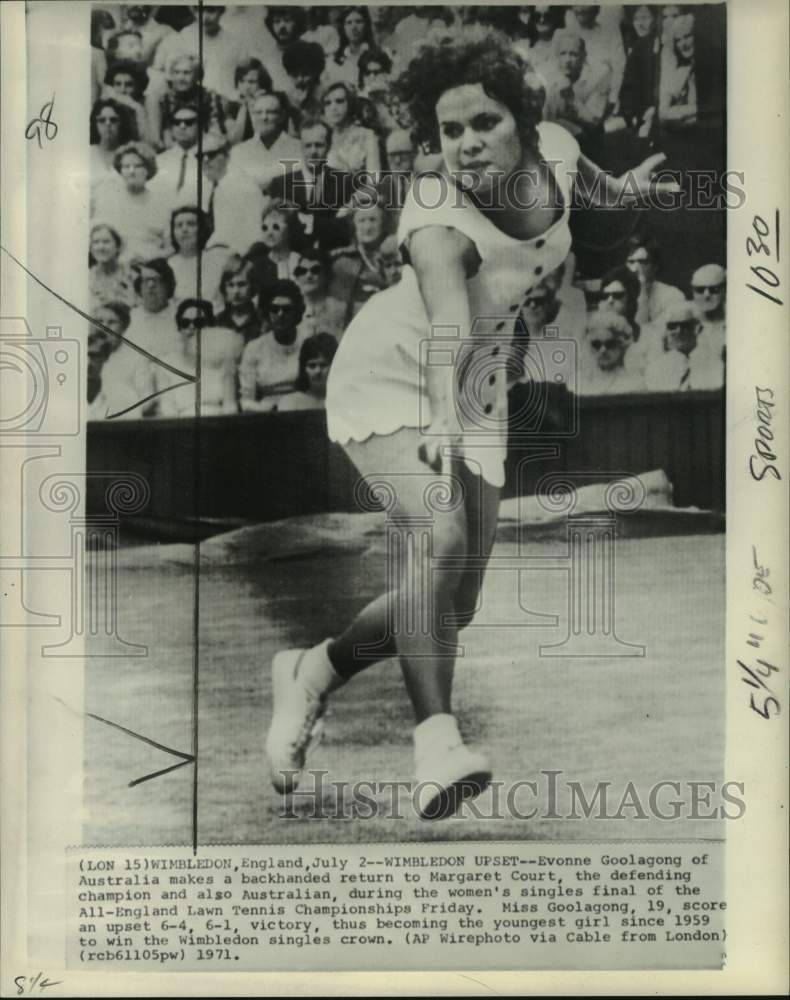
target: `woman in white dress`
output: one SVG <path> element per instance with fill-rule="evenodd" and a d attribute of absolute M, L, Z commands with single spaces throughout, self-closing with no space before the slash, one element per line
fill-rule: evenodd
<path fill-rule="evenodd" d="M 390 522 L 403 532 L 401 550 L 410 554 L 389 564 L 390 590 L 366 606 L 343 633 L 312 648 L 278 652 L 272 664 L 274 712 L 266 743 L 274 787 L 284 793 L 296 788 L 307 752 L 320 737 L 327 696 L 359 671 L 384 658 L 398 655 L 415 715 L 416 804 L 420 817 L 437 819 L 452 813 L 465 798 L 480 793 L 492 776 L 486 755 L 464 743 L 450 704 L 458 630 L 469 624 L 476 610 L 485 564 L 494 540 L 506 448 L 508 376 L 515 377 L 512 345 L 516 318 L 531 287 L 563 261 L 570 247 L 569 210 L 574 175 L 579 172 L 587 190 L 598 190 L 599 169 L 580 154 L 576 141 L 557 124 L 540 123 L 540 107 L 525 80 L 525 65 L 503 36 L 479 29 L 461 29 L 451 43 L 421 50 L 402 80 L 419 127 L 438 131 L 444 162 L 442 173 L 418 177 L 405 202 L 398 234 L 406 265 L 400 282 L 370 298 L 344 335 L 328 379 L 327 414 L 330 438 L 342 445 L 362 477 L 356 493 L 363 505 L 376 496 L 385 504 Z M 413 519 L 430 518 L 430 550 L 422 557 Z M 631 172 L 632 184 L 643 186 L 663 157 L 655 156 Z M 623 191 L 624 181 L 600 176 L 601 187 L 612 195 Z"/>

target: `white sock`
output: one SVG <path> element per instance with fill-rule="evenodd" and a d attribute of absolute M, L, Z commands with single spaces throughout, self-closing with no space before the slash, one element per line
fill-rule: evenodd
<path fill-rule="evenodd" d="M 445 749 L 463 742 L 455 716 L 448 713 L 438 713 L 427 718 L 417 725 L 414 730 L 413 735 L 416 756 L 420 758 L 437 750 Z"/>
<path fill-rule="evenodd" d="M 332 639 L 328 639 L 306 651 L 298 668 L 298 675 L 307 690 L 316 697 L 321 697 L 341 686 L 346 681 L 335 672 L 327 653 L 327 646 Z"/>

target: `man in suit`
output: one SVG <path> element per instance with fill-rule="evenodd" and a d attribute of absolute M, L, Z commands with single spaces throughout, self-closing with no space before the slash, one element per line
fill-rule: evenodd
<path fill-rule="evenodd" d="M 326 162 L 331 140 L 331 129 L 322 121 L 315 119 L 304 119 L 300 129 L 301 160 L 293 170 L 283 173 L 272 181 L 266 193 L 277 203 L 295 205 L 309 242 L 317 242 L 324 253 L 349 243 L 350 230 L 346 219 L 338 218 L 338 212 L 350 202 L 353 192 L 353 177 L 346 172 L 329 167 Z"/>
<path fill-rule="evenodd" d="M 242 256 L 259 237 L 264 200 L 257 184 L 243 173 L 234 171 L 230 164 L 230 147 L 227 137 L 210 132 L 203 140 L 200 156 L 203 177 L 202 186 L 202 207 L 209 215 L 213 230 L 206 249 L 222 244 Z"/>

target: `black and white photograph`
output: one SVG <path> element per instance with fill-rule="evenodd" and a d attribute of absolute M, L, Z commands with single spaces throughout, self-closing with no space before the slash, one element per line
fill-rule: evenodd
<path fill-rule="evenodd" d="M 726 211 L 744 197 L 726 165 L 726 5 L 262 7 L 95 4 L 91 7 L 90 310 L 87 467 L 90 474 L 124 469 L 147 483 L 139 511 L 119 517 L 119 637 L 147 656 L 87 660 L 85 709 L 155 742 L 190 754 L 194 725 L 200 742 L 195 790 L 191 762 L 129 788 L 136 749 L 125 734 L 97 722 L 86 727 L 87 843 L 189 842 L 193 792 L 198 843 L 722 836 L 723 825 L 699 813 L 688 782 L 715 781 L 719 808 L 724 772 L 724 422 L 726 354 Z M 96 477 L 88 508 L 105 515 L 104 478 Z"/>

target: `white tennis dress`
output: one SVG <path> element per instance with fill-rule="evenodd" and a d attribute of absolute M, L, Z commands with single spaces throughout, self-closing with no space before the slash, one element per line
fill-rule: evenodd
<path fill-rule="evenodd" d="M 551 167 L 565 205 L 561 217 L 541 236 L 522 242 L 503 233 L 445 176 L 423 174 L 411 188 L 401 215 L 397 242 L 407 250 L 412 233 L 427 226 L 446 226 L 460 231 L 474 243 L 481 263 L 467 284 L 472 323 L 471 337 L 462 345 L 459 369 L 473 379 L 472 405 L 461 419 L 462 451 L 467 465 L 494 485 L 503 486 L 507 438 L 507 347 L 525 296 L 541 278 L 562 264 L 570 249 L 569 215 L 573 181 L 579 156 L 578 142 L 564 129 L 550 122 L 538 126 L 541 157 Z M 426 364 L 442 364 L 442 337 L 453 336 L 453 331 L 432 331 L 413 267 L 406 265 L 399 283 L 371 297 L 344 333 L 329 374 L 326 403 L 329 435 L 334 442 L 364 441 L 372 435 L 388 435 L 404 427 L 426 427 L 432 417 L 424 374 Z"/>

